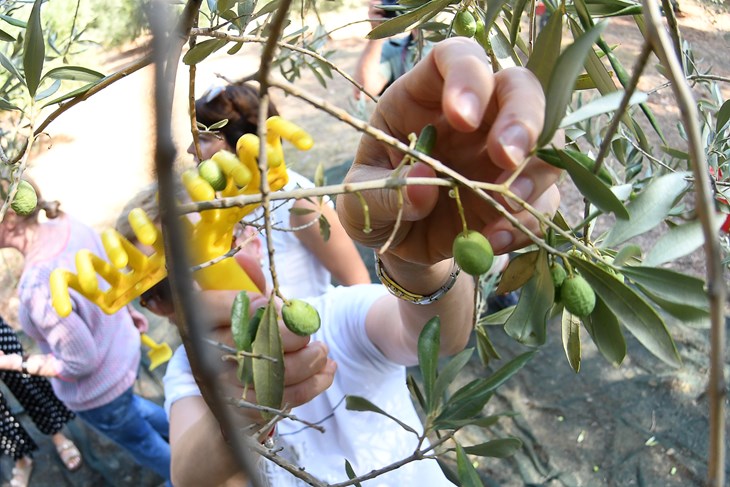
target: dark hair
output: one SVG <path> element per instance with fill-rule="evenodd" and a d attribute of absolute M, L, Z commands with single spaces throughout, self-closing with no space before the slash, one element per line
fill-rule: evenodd
<path fill-rule="evenodd" d="M 243 135 L 249 133 L 257 133 L 258 126 L 259 90 L 248 84 L 228 85 L 209 100 L 204 96 L 196 101 L 195 106 L 197 121 L 208 126 L 225 119 L 229 120 L 227 124 L 218 130 L 224 137 L 227 143 L 235 150 L 238 139 Z M 279 115 L 273 103 L 269 102 L 268 117 Z"/>

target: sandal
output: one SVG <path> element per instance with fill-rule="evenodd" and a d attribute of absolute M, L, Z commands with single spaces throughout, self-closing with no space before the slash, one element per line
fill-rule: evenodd
<path fill-rule="evenodd" d="M 67 439 L 55 447 L 61 460 L 69 471 L 75 471 L 81 466 L 82 460 L 81 454 L 76 446 L 70 439 Z"/>
<path fill-rule="evenodd" d="M 29 481 L 32 471 L 33 467 L 33 463 L 31 459 L 26 457 L 24 463 L 20 467 L 16 461 L 16 465 L 12 468 L 12 477 L 9 483 L 9 487 L 26 487 L 29 485 Z"/>

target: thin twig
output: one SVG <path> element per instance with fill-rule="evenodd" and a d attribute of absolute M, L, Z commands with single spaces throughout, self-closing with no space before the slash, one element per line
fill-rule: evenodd
<path fill-rule="evenodd" d="M 670 54 L 672 48 L 666 32 L 660 24 L 660 14 L 655 0 L 643 0 L 643 10 L 646 20 L 648 36 L 657 55 L 664 65 L 671 83 L 687 135 L 692 170 L 697 184 L 695 185 L 696 197 L 695 207 L 702 226 L 705 241 L 704 246 L 707 264 L 707 281 L 710 304 L 711 327 L 710 336 L 710 368 L 708 386 L 709 408 L 709 440 L 708 485 L 714 487 L 725 486 L 725 401 L 727 394 L 727 387 L 724 376 L 725 352 L 725 334 L 724 307 L 726 290 L 723 272 L 721 248 L 713 227 L 713 216 L 714 200 L 710 190 L 709 172 L 705 157 L 698 123 L 697 107 L 676 56 Z"/>

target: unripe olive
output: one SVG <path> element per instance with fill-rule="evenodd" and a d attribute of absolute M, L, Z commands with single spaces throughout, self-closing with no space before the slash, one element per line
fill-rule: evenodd
<path fill-rule="evenodd" d="M 308 336 L 316 332 L 320 327 L 321 322 L 320 317 L 316 309 L 308 303 L 302 300 L 294 299 L 285 304 L 282 308 L 282 316 L 284 323 L 289 330 L 298 335 L 303 336 Z"/>
<path fill-rule="evenodd" d="M 587 316 L 593 311 L 596 301 L 595 293 L 587 281 L 581 276 L 575 275 L 567 277 L 560 288 L 561 294 L 561 298 L 566 310 L 575 315 L 581 317 Z"/>
<path fill-rule="evenodd" d="M 32 185 L 25 180 L 21 180 L 18 186 L 16 194 L 11 204 L 12 211 L 21 216 L 26 216 L 32 213 L 35 209 L 37 205 L 37 195 Z"/>
<path fill-rule="evenodd" d="M 553 263 L 550 267 L 550 271 L 552 280 L 554 285 L 554 287 L 558 288 L 562 285 L 566 278 L 567 274 L 565 270 L 561 265 L 557 263 Z"/>
<path fill-rule="evenodd" d="M 209 159 L 202 162 L 198 167 L 198 172 L 201 178 L 208 182 L 215 191 L 222 191 L 226 186 L 227 181 L 225 175 L 216 162 L 210 159 Z"/>
<path fill-rule="evenodd" d="M 475 231 L 468 231 L 465 233 L 460 233 L 454 241 L 452 249 L 454 258 L 457 264 L 467 273 L 474 276 L 483 274 L 491 268 L 494 256 L 493 250 L 490 243 L 487 238 L 480 233 Z"/>
<path fill-rule="evenodd" d="M 453 26 L 453 30 L 458 36 L 473 37 L 475 34 L 477 26 L 476 21 L 471 13 L 465 10 L 458 12 L 455 16 Z"/>
<path fill-rule="evenodd" d="M 483 47 L 488 46 L 489 40 L 488 34 L 484 23 L 480 18 L 476 22 L 476 26 L 475 30 L 474 39 Z"/>

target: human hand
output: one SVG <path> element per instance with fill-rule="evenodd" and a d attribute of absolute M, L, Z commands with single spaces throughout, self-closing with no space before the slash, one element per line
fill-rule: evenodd
<path fill-rule="evenodd" d="M 2 351 L 0 351 L 0 370 L 21 371 L 21 364 L 23 360 L 22 356 L 18 354 L 6 354 Z"/>
<path fill-rule="evenodd" d="M 329 387 L 333 383 L 336 366 L 334 361 L 328 358 L 328 347 L 322 342 L 311 342 L 309 338 L 296 335 L 287 329 L 280 319 L 279 328 L 281 334 L 285 368 L 283 404 L 291 408 L 307 403 Z M 213 326 L 212 335 L 215 340 L 232 346 L 233 342 L 230 330 L 230 311 L 238 291 L 202 291 L 201 297 Z M 220 377 L 231 397 L 242 397 L 243 388 L 236 374 L 237 363 L 228 362 Z M 268 297 L 250 293 L 250 308 L 252 312 L 268 303 Z M 260 423 L 264 420 L 254 411 L 241 409 L 242 415 L 252 421 Z M 255 389 L 249 388 L 244 399 L 249 402 L 256 403 Z"/>
<path fill-rule="evenodd" d="M 127 308 L 130 314 L 134 325 L 140 333 L 146 333 L 149 328 L 149 323 L 146 317 L 130 304 Z"/>
<path fill-rule="evenodd" d="M 545 100 L 539 82 L 528 70 L 512 67 L 493 75 L 483 49 L 471 39 L 451 38 L 436 44 L 431 52 L 409 72 L 398 80 L 382 95 L 371 120 L 372 125 L 405 142 L 410 133 L 419 133 L 426 124 L 434 124 L 438 134 L 432 156 L 471 180 L 500 183 L 508 179 L 534 147 L 543 125 Z M 451 257 L 453 239 L 463 229 L 455 201 L 450 197 L 448 189 L 431 186 L 409 186 L 403 192 L 404 199 L 402 219 L 389 252 L 406 262 L 430 265 Z M 372 232 L 365 234 L 362 205 L 355 194 L 340 195 L 337 207 L 343 225 L 353 239 L 371 247 L 381 247 L 391 235 L 398 212 L 397 192 L 389 189 L 362 192 L 368 206 Z M 496 253 L 503 253 L 522 247 L 528 242 L 527 238 L 489 204 L 467 189 L 461 189 L 460 196 L 468 227 L 481 232 L 489 238 Z M 551 214 L 558 208 L 559 194 L 555 184 L 560 171 L 533 157 L 511 187 L 512 191 L 541 212 Z M 364 135 L 345 183 L 387 178 L 403 159 L 403 153 Z M 540 233 L 538 220 L 527 212 L 506 207 L 523 225 L 535 233 Z M 436 177 L 435 172 L 422 162 L 407 168 L 407 177 Z"/>

